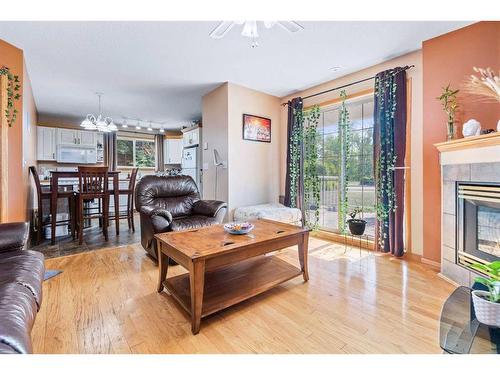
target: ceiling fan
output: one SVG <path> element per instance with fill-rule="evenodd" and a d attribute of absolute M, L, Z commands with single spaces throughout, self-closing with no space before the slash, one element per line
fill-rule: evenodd
<path fill-rule="evenodd" d="M 216 39 L 220 39 L 224 37 L 235 25 L 244 25 L 241 33 L 242 36 L 252 38 L 252 48 L 258 47 L 258 43 L 257 40 L 259 36 L 258 32 L 257 21 L 223 21 L 210 33 L 210 37 Z M 303 26 L 294 21 L 263 21 L 264 27 L 270 29 L 276 25 L 278 25 L 289 32 L 294 33 L 299 31 L 303 29 Z"/>

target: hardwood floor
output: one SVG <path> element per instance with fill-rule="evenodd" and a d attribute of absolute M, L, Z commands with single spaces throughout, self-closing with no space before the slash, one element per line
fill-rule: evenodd
<path fill-rule="evenodd" d="M 32 333 L 35 353 L 439 353 L 438 338 L 438 318 L 442 304 L 454 287 L 438 277 L 437 272 L 418 262 L 401 260 L 351 248 L 344 254 L 344 245 L 334 244 L 312 237 L 309 246 L 309 266 L 310 280 L 306 283 L 299 277 L 263 294 L 206 318 L 202 320 L 202 329 L 198 335 L 192 336 L 190 320 L 169 294 L 156 292 L 157 268 L 138 244 L 50 259 L 46 261 L 46 269 L 60 269 L 65 272 L 43 283 L 44 300 Z M 280 257 L 298 265 L 296 249 L 284 250 Z M 169 274 L 185 272 L 179 266 L 169 267 Z"/>

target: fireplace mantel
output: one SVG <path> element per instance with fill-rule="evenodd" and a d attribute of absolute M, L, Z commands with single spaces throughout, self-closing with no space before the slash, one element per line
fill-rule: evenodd
<path fill-rule="evenodd" d="M 481 163 L 500 162 L 500 132 L 496 132 L 488 134 L 458 139 L 446 142 L 438 143 L 434 145 L 440 153 L 440 162 L 442 165 L 455 164 L 470 164 Z"/>
<path fill-rule="evenodd" d="M 494 133 L 486 134 L 482 135 L 463 138 L 445 142 L 438 143 L 433 145 L 440 151 L 438 152 L 455 151 L 465 149 L 484 147 L 495 146 L 500 146 L 500 132 L 496 132 Z"/>

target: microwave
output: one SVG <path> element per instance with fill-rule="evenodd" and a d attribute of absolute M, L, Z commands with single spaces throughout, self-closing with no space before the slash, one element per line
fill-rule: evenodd
<path fill-rule="evenodd" d="M 57 163 L 66 163 L 89 164 L 94 164 L 97 162 L 96 147 L 87 148 L 67 146 L 59 145 L 57 149 Z"/>

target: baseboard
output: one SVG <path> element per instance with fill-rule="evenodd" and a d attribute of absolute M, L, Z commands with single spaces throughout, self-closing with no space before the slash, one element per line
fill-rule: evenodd
<path fill-rule="evenodd" d="M 452 280 L 445 276 L 440 272 L 439 274 L 438 272 L 438 277 L 439 277 L 449 283 L 457 287 L 461 286 L 460 285 Z"/>
<path fill-rule="evenodd" d="M 421 257 L 421 262 L 428 265 L 432 266 L 440 270 L 441 268 L 441 263 Z"/>

